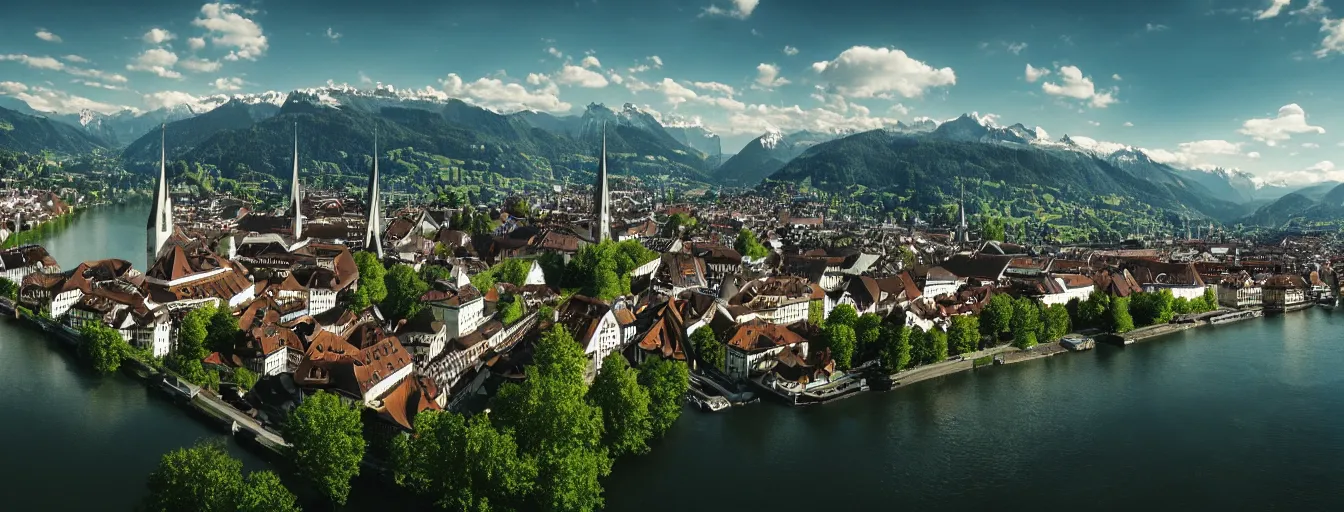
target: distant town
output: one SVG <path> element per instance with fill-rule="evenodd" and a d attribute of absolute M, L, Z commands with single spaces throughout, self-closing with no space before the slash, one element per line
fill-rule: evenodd
<path fill-rule="evenodd" d="M 581 414 L 527 401 L 565 400 L 533 380 L 565 377 L 592 387 L 579 394 L 598 416 L 597 443 L 573 450 L 601 450 L 602 462 L 587 467 L 599 476 L 610 470 L 610 457 L 649 450 L 647 441 L 665 431 L 685 404 L 710 413 L 763 401 L 791 406 L 819 404 L 965 370 L 1088 349 L 1098 342 L 1123 344 L 1182 329 L 1336 304 L 1339 240 L 1323 234 L 1287 233 L 1268 240 L 1241 239 L 1213 228 L 1082 247 L 1013 242 L 992 219 L 972 225 L 961 203 L 953 225 L 899 224 L 858 214 L 835 216 L 826 200 L 784 187 L 741 192 L 706 189 L 671 193 L 659 183 L 609 177 L 604 146 L 592 186 L 555 186 L 484 205 L 456 191 L 428 204 L 386 204 L 375 159 L 364 191 L 303 189 L 297 140 L 293 173 L 284 206 L 269 208 L 243 198 L 175 192 L 162 157 L 147 221 L 145 261 L 105 260 L 58 263 L 39 245 L 44 227 L 70 221 L 72 189 L 0 192 L 2 286 L 14 313 L 72 345 L 100 372 L 127 369 L 280 454 L 332 449 L 304 445 L 323 438 L 296 425 L 321 403 L 354 414 L 358 453 L 341 468 L 297 464 L 331 501 L 341 503 L 361 465 L 389 476 L 416 493 L 461 492 L 434 475 L 425 429 L 447 429 L 446 416 L 496 419 L 496 427 L 462 423 L 457 429 L 498 428 L 514 458 L 553 443 L 526 416 Z M 529 486 L 484 490 L 497 501 L 523 502 L 572 492 L 600 507 L 600 493 Z M 518 474 L 548 470 L 546 461 L 531 461 Z"/>

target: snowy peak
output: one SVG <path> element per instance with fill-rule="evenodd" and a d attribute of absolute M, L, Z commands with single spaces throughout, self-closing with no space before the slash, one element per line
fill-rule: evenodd
<path fill-rule="evenodd" d="M 771 130 L 761 136 L 758 140 L 761 146 L 767 149 L 775 149 L 784 138 L 783 132 L 776 130 Z"/>

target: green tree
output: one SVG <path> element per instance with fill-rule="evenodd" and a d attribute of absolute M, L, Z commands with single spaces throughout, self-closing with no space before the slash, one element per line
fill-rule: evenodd
<path fill-rule="evenodd" d="M 143 505 L 144 509 L 153 512 L 231 512 L 237 510 L 238 498 L 243 487 L 242 462 L 227 455 L 221 442 L 202 442 L 190 448 L 179 448 L 164 455 L 155 471 L 150 474 L 147 482 L 148 492 Z"/>
<path fill-rule="evenodd" d="M 929 363 L 932 360 L 929 333 L 917 326 L 910 329 L 909 334 L 909 339 L 911 362 L 915 365 L 921 365 Z"/>
<path fill-rule="evenodd" d="M 1003 219 L 995 216 L 985 216 L 981 218 L 981 226 L 982 238 L 986 240 L 1003 241 L 1006 239 L 1006 227 Z"/>
<path fill-rule="evenodd" d="M 833 309 L 830 314 L 826 319 L 826 324 L 838 324 L 848 326 L 852 328 L 856 325 L 858 318 L 857 312 L 853 306 L 848 304 L 841 304 Z"/>
<path fill-rule="evenodd" d="M 856 338 L 856 344 L 855 355 L 862 361 L 866 361 L 875 355 L 879 348 L 879 340 L 882 321 L 880 317 L 874 313 L 866 313 L 858 317 L 854 327 Z"/>
<path fill-rule="evenodd" d="M 494 398 L 497 423 L 514 430 L 520 452 L 537 456 L 538 475 L 533 497 L 536 505 L 547 510 L 593 510 L 601 507 L 603 502 L 600 478 L 609 474 L 611 461 L 601 442 L 603 423 L 601 410 L 586 401 L 585 373 L 589 365 L 582 348 L 560 324 L 542 335 L 535 348 L 533 362 L 525 371 L 528 378 L 521 383 L 510 383 L 503 385 Z"/>
<path fill-rule="evenodd" d="M 879 360 L 884 370 L 891 373 L 902 370 L 909 366 L 911 359 L 911 329 L 903 325 L 884 324 L 880 330 L 880 340 L 881 348 L 879 352 Z"/>
<path fill-rule="evenodd" d="M 726 360 L 726 346 L 718 340 L 714 331 L 709 325 L 705 325 L 693 332 L 690 337 L 691 344 L 699 360 L 705 364 L 723 371 Z"/>
<path fill-rule="evenodd" d="M 380 303 L 384 300 L 388 293 L 385 284 L 386 269 L 375 253 L 365 251 L 355 252 L 354 257 L 358 267 L 359 275 L 356 285 L 356 290 L 350 301 L 350 309 L 356 311 L 362 311 L 372 305 Z"/>
<path fill-rule="evenodd" d="M 1133 330 L 1135 326 L 1129 310 L 1129 297 L 1115 297 L 1110 303 L 1108 310 L 1109 327 L 1111 332 L 1118 333 L 1124 333 Z"/>
<path fill-rule="evenodd" d="M 1039 338 L 1041 334 L 1043 327 L 1041 323 L 1041 315 L 1039 307 L 1035 301 L 1025 297 L 1021 297 L 1013 302 L 1013 314 L 1010 323 L 1010 328 L 1015 338 L 1030 333 Z"/>
<path fill-rule="evenodd" d="M 401 319 L 409 319 L 414 317 L 424 305 L 419 298 L 430 289 L 428 284 L 423 281 L 411 266 L 403 264 L 398 264 L 391 267 L 386 274 L 384 281 L 387 291 L 386 297 L 381 304 L 380 310 L 390 318 Z"/>
<path fill-rule="evenodd" d="M 675 237 L 679 237 L 682 232 L 683 228 L 687 230 L 694 228 L 697 224 L 697 219 L 684 213 L 677 213 L 672 215 L 664 226 L 664 233 L 668 236 Z"/>
<path fill-rule="evenodd" d="M 1034 332 L 1027 332 L 1015 336 L 1013 345 L 1018 348 L 1024 350 L 1030 349 L 1037 345 L 1037 339 Z"/>
<path fill-rule="evenodd" d="M 260 470 L 249 474 L 239 496 L 236 511 L 241 512 L 297 512 L 301 510 L 297 503 L 297 497 L 286 488 L 276 473 L 268 470 Z"/>
<path fill-rule="evenodd" d="M 907 270 L 915 266 L 918 262 L 915 253 L 908 247 L 903 245 L 897 248 L 897 258 L 901 263 L 901 270 Z"/>
<path fill-rule="evenodd" d="M 507 428 L 496 428 L 490 421 L 487 414 L 480 414 L 468 419 L 459 414 L 445 411 L 425 411 L 415 415 L 415 435 L 395 437 L 391 450 L 394 479 L 400 485 L 432 499 L 441 509 L 468 511 L 503 510 L 520 508 L 533 488 L 538 474 L 535 458 L 521 453 L 513 435 Z"/>
<path fill-rule="evenodd" d="M 1109 294 L 1102 291 L 1094 291 L 1087 300 L 1080 303 L 1077 308 L 1077 318 L 1072 322 L 1078 326 L 1093 328 L 1107 329 L 1111 323 L 1108 314 L 1112 300 Z"/>
<path fill-rule="evenodd" d="M 653 433 L 650 412 L 651 397 L 648 390 L 639 384 L 637 371 L 630 367 L 623 355 L 614 352 L 603 359 L 602 368 L 587 393 L 588 402 L 602 410 L 604 428 L 603 441 L 614 458 L 626 454 L 643 454 L 649 450 L 647 443 Z"/>
<path fill-rule="evenodd" d="M 506 325 L 511 325 L 523 317 L 525 313 L 522 297 L 517 296 L 510 296 L 508 301 L 504 303 L 501 314 L 501 321 Z"/>
<path fill-rule="evenodd" d="M 1007 294 L 995 294 L 980 312 L 979 327 L 982 335 L 990 337 L 992 341 L 997 341 L 1001 333 L 1006 332 L 1010 328 L 1014 312 L 1013 300 Z"/>
<path fill-rule="evenodd" d="M 768 256 L 770 253 L 769 249 L 759 242 L 754 232 L 746 228 L 742 228 L 739 232 L 734 245 L 735 249 L 743 256 L 753 259 L 759 259 Z"/>
<path fill-rule="evenodd" d="M 837 323 L 829 322 L 822 328 L 821 343 L 819 349 L 828 349 L 837 369 L 846 370 L 850 368 L 857 343 L 857 337 L 853 328 L 848 325 Z"/>
<path fill-rule="evenodd" d="M 689 370 L 685 364 L 669 359 L 655 358 L 645 361 L 639 368 L 639 382 L 648 389 L 651 401 L 650 406 L 651 420 L 654 436 L 659 437 L 666 433 L 679 417 L 683 407 L 683 397 L 689 389 Z"/>
<path fill-rule="evenodd" d="M 207 331 L 208 332 L 205 345 L 210 350 L 227 353 L 232 349 L 242 334 L 238 321 L 232 314 L 228 306 L 212 308 Z"/>
<path fill-rule="evenodd" d="M 949 351 L 948 340 L 948 334 L 940 329 L 935 328 L 926 333 L 927 353 L 929 358 L 928 363 L 935 363 L 943 361 L 947 359 Z"/>
<path fill-rule="evenodd" d="M 12 301 L 18 301 L 18 296 L 19 286 L 14 281 L 0 277 L 0 297 L 8 298 Z"/>
<path fill-rule="evenodd" d="M 179 361 L 194 360 L 198 361 L 206 357 L 209 353 L 207 342 L 209 334 L 209 326 L 214 313 L 214 307 L 207 306 L 191 310 L 184 316 L 180 324 L 176 348 L 173 353 Z"/>
<path fill-rule="evenodd" d="M 237 386 L 245 391 L 249 391 L 254 387 L 258 380 L 258 375 L 247 368 L 243 367 L 239 367 L 234 370 L 233 377 L 233 381 Z"/>
<path fill-rule="evenodd" d="M 824 321 L 824 301 L 820 300 L 814 300 L 809 303 L 808 323 L 815 326 L 820 326 Z"/>
<path fill-rule="evenodd" d="M 1070 316 L 1065 306 L 1059 304 L 1055 304 L 1045 309 L 1044 320 L 1044 325 L 1045 339 L 1048 341 L 1054 341 L 1061 338 L 1072 330 L 1070 323 Z"/>
<path fill-rule="evenodd" d="M 319 391 L 304 400 L 288 417 L 284 425 L 284 437 L 291 445 L 288 458 L 295 466 L 299 474 L 324 496 L 337 505 L 344 505 L 349 492 L 351 478 L 358 475 L 365 448 L 359 409 L 346 405 L 339 396 L 323 391 Z"/>
<path fill-rule="evenodd" d="M 531 269 L 531 265 L 534 260 L 529 259 L 512 258 L 514 259 L 507 259 L 495 266 L 492 270 L 498 281 L 512 284 L 516 286 L 523 286 Z"/>
<path fill-rule="evenodd" d="M 119 369 L 123 359 L 130 356 L 131 349 L 118 330 L 95 322 L 90 321 L 85 323 L 80 330 L 81 335 L 78 347 L 78 352 L 91 366 L 96 371 L 103 374 L 112 373 Z"/>
<path fill-rule="evenodd" d="M 966 315 L 952 316 L 948 332 L 949 348 L 953 354 L 964 354 L 977 351 L 980 339 L 979 324 L 977 317 Z"/>

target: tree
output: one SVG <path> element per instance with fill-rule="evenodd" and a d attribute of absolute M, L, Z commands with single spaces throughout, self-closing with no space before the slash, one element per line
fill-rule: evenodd
<path fill-rule="evenodd" d="M 1007 294 L 995 294 L 988 303 L 981 311 L 980 316 L 979 327 L 982 335 L 990 337 L 992 341 L 997 341 L 1000 334 L 1007 331 L 1010 327 L 1014 312 L 1013 301 Z"/>
<path fill-rule="evenodd" d="M 114 372 L 120 368 L 122 360 L 130 355 L 131 348 L 122 337 L 119 330 L 91 321 L 85 323 L 80 330 L 81 334 L 78 349 L 79 353 L 91 366 L 97 373 L 108 374 Z"/>
<path fill-rule="evenodd" d="M 926 362 L 931 363 L 940 362 L 947 359 L 949 350 L 948 343 L 948 333 L 936 328 L 935 328 L 926 333 L 929 361 Z"/>
<path fill-rule="evenodd" d="M 245 391 L 249 391 L 254 387 L 258 380 L 258 376 L 246 367 L 239 367 L 234 370 L 233 381 L 239 388 Z"/>
<path fill-rule="evenodd" d="M 705 325 L 693 332 L 690 337 L 692 347 L 700 362 L 723 371 L 726 360 L 726 346 L 718 340 L 714 331 L 709 325 Z"/>
<path fill-rule="evenodd" d="M 824 321 L 824 301 L 820 300 L 814 300 L 809 303 L 808 323 L 815 326 L 820 326 Z"/>
<path fill-rule="evenodd" d="M 917 259 L 915 253 L 908 247 L 903 245 L 898 247 L 896 253 L 898 261 L 901 261 L 901 270 L 907 270 L 913 267 L 917 264 Z"/>
<path fill-rule="evenodd" d="M 909 339 L 911 362 L 916 365 L 920 365 L 927 364 L 932 359 L 928 333 L 919 327 L 910 328 L 909 335 Z"/>
<path fill-rule="evenodd" d="M 372 305 L 381 303 L 388 293 L 385 284 L 386 269 L 375 253 L 365 251 L 355 252 L 354 257 L 358 267 L 359 276 L 356 284 L 357 288 L 351 299 L 350 309 L 356 311 L 362 311 Z"/>
<path fill-rule="evenodd" d="M 882 321 L 880 317 L 874 313 L 865 313 L 858 318 L 854 327 L 856 338 L 856 345 L 855 354 L 859 357 L 861 361 L 870 359 L 877 351 L 879 347 L 878 341 L 880 336 L 880 330 Z"/>
<path fill-rule="evenodd" d="M 147 481 L 148 493 L 144 502 L 144 509 L 154 512 L 231 512 L 237 509 L 238 496 L 243 487 L 242 474 L 242 462 L 227 455 L 221 442 L 202 442 L 190 448 L 179 448 L 164 455 L 155 471 L 151 473 Z"/>
<path fill-rule="evenodd" d="M 832 322 L 828 322 L 822 329 L 821 346 L 817 349 L 829 349 L 831 357 L 835 363 L 836 369 L 845 370 L 850 369 L 857 342 L 855 331 L 850 325 Z"/>
<path fill-rule="evenodd" d="M 504 304 L 501 314 L 501 321 L 506 325 L 511 325 L 523 317 L 524 313 L 523 299 L 518 296 L 510 296 L 508 301 Z"/>
<path fill-rule="evenodd" d="M 857 312 L 853 306 L 848 304 L 841 304 L 833 309 L 830 314 L 826 319 L 826 324 L 838 324 L 848 326 L 852 328 L 856 325 L 858 318 Z"/>
<path fill-rule="evenodd" d="M 1129 310 L 1129 298 L 1125 297 L 1117 297 L 1110 301 L 1110 305 L 1108 309 L 1108 315 L 1110 331 L 1118 334 L 1127 332 L 1134 329 L 1134 323 Z"/>
<path fill-rule="evenodd" d="M 650 450 L 646 442 L 653 436 L 650 409 L 651 398 L 648 390 L 639 384 L 637 371 L 630 367 L 624 356 L 615 352 L 603 359 L 602 368 L 587 393 L 588 402 L 602 410 L 604 428 L 603 441 L 614 458 L 626 454 L 643 454 Z"/>
<path fill-rule="evenodd" d="M 242 334 L 238 321 L 232 314 L 227 306 L 212 308 L 207 330 L 206 347 L 211 350 L 219 352 L 229 352 Z"/>
<path fill-rule="evenodd" d="M 214 314 L 214 307 L 207 306 L 191 310 L 184 316 L 180 324 L 177 345 L 174 352 L 179 363 L 188 360 L 194 360 L 199 361 L 208 355 L 207 342 L 209 334 L 208 326 Z"/>
<path fill-rule="evenodd" d="M 651 401 L 650 405 L 651 423 L 654 435 L 660 438 L 675 423 L 682 410 L 684 394 L 689 390 L 689 370 L 685 364 L 669 359 L 656 358 L 645 361 L 639 368 L 639 382 L 648 389 Z"/>
<path fill-rule="evenodd" d="M 1153 293 L 1138 293 L 1130 296 L 1130 309 L 1134 324 L 1144 326 L 1166 323 L 1170 322 L 1175 312 L 1175 299 L 1170 290 L 1164 289 Z"/>
<path fill-rule="evenodd" d="M 1027 350 L 1032 348 L 1037 345 L 1037 339 L 1034 332 L 1027 332 L 1014 336 L 1014 346 L 1022 350 Z"/>
<path fill-rule="evenodd" d="M 1022 297 L 1013 302 L 1013 314 L 1010 323 L 1010 328 L 1015 338 L 1025 334 L 1030 333 L 1039 339 L 1043 327 L 1041 323 L 1041 315 L 1039 307 L 1035 301 L 1026 297 Z"/>
<path fill-rule="evenodd" d="M 1102 291 L 1094 291 L 1086 301 L 1082 301 L 1077 308 L 1077 318 L 1072 322 L 1078 326 L 1093 328 L 1107 329 L 1110 322 L 1108 314 L 1112 301 L 1110 295 Z"/>
<path fill-rule="evenodd" d="M 734 245 L 735 249 L 743 256 L 753 259 L 759 259 L 764 258 L 770 254 L 769 249 L 759 242 L 754 232 L 746 228 L 742 228 L 739 232 Z"/>
<path fill-rule="evenodd" d="M 1070 323 L 1070 316 L 1065 306 L 1058 304 L 1054 304 L 1045 309 L 1044 320 L 1044 325 L 1045 339 L 1048 341 L 1054 341 L 1061 338 L 1072 330 Z"/>
<path fill-rule="evenodd" d="M 985 240 L 1004 241 L 1006 238 L 1006 227 L 1003 219 L 996 216 L 985 216 L 981 218 L 981 226 L 982 238 Z"/>
<path fill-rule="evenodd" d="M 304 400 L 288 417 L 284 424 L 284 437 L 292 445 L 289 451 L 289 458 L 294 464 L 299 474 L 308 481 L 324 496 L 337 505 L 344 505 L 350 489 L 350 480 L 359 473 L 365 449 L 359 410 L 343 403 L 340 396 L 323 391 L 319 391 Z"/>
<path fill-rule="evenodd" d="M 240 512 L 297 512 L 301 510 L 297 503 L 297 497 L 286 488 L 276 473 L 268 470 L 260 470 L 249 474 L 240 494 L 236 510 Z"/>
<path fill-rule="evenodd" d="M 429 290 L 428 284 L 423 281 L 411 266 L 403 264 L 396 264 L 389 269 L 384 279 L 387 291 L 386 297 L 381 304 L 381 311 L 390 318 L 401 319 L 409 319 L 414 317 L 424 305 L 420 301 L 420 297 Z"/>
<path fill-rule="evenodd" d="M 683 228 L 688 229 L 694 228 L 697 223 L 697 219 L 685 213 L 672 214 L 664 227 L 664 234 L 675 238 L 680 236 Z"/>
<path fill-rule="evenodd" d="M 440 508 L 447 510 L 476 511 L 519 508 L 534 487 L 538 472 L 535 458 L 520 453 L 513 432 L 493 426 L 487 414 L 480 414 L 468 419 L 458 413 L 430 410 L 416 415 L 413 435 L 395 437 L 391 450 L 394 479 L 400 485 L 433 499 Z"/>
<path fill-rule="evenodd" d="M 951 316 L 951 324 L 948 331 L 948 338 L 949 348 L 953 354 L 964 354 L 976 351 L 980 342 L 979 322 L 977 317 L 966 315 Z"/>
<path fill-rule="evenodd" d="M 610 458 L 601 443 L 603 420 L 601 410 L 586 401 L 585 373 L 589 365 L 582 348 L 560 324 L 542 335 L 535 348 L 532 365 L 524 369 L 528 378 L 521 383 L 506 383 L 495 396 L 493 409 L 497 411 L 496 424 L 513 429 L 520 453 L 537 455 L 537 476 L 533 499 L 540 508 L 554 510 L 595 510 L 603 505 L 600 478 L 610 473 Z"/>
<path fill-rule="evenodd" d="M 509 283 L 520 287 L 524 285 L 529 274 L 534 260 L 528 259 L 513 258 L 505 260 L 491 269 L 497 281 Z"/>
<path fill-rule="evenodd" d="M 8 298 L 12 301 L 18 301 L 18 296 L 19 286 L 14 281 L 0 277 L 0 297 Z"/>
<path fill-rule="evenodd" d="M 911 330 L 903 325 L 886 324 L 881 327 L 879 335 L 881 347 L 879 351 L 879 360 L 884 370 L 890 373 L 905 369 L 909 365 L 911 358 Z"/>

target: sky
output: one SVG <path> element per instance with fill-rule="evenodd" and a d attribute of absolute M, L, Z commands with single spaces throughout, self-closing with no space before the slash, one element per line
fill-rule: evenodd
<path fill-rule="evenodd" d="M 284 91 L 334 82 L 366 87 L 379 83 L 464 100 L 502 112 L 530 109 L 558 114 L 581 114 L 588 103 L 635 104 L 668 120 L 697 120 L 723 137 L 725 152 L 733 152 L 767 130 L 869 129 L 925 117 L 943 121 L 971 111 L 1005 125 L 1041 126 L 1053 139 L 1067 135 L 1138 146 L 1160 161 L 1187 168 L 1236 167 L 1265 180 L 1298 183 L 1344 179 L 1344 17 L 1344 0 L 1132 0 L 1120 2 L 953 0 L 929 2 L 902 0 L 617 0 L 261 1 L 234 3 L 140 0 L 133 9 L 113 2 L 48 0 L 11 3 L 0 18 L 0 94 L 17 97 L 39 110 L 57 112 L 143 110 L 194 102 L 207 95 Z"/>

